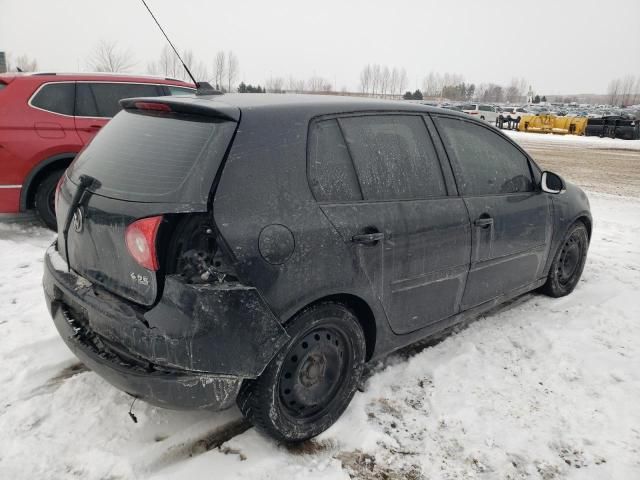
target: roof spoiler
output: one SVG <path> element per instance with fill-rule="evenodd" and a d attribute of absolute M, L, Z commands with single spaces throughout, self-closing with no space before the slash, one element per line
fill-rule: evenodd
<path fill-rule="evenodd" d="M 221 102 L 205 101 L 185 98 L 181 100 L 175 100 L 170 97 L 143 97 L 139 98 L 132 98 L 120 100 L 120 104 L 124 109 L 131 110 L 139 110 L 196 115 L 211 117 L 232 121 L 237 123 L 240 118 L 240 110 L 236 107 Z"/>

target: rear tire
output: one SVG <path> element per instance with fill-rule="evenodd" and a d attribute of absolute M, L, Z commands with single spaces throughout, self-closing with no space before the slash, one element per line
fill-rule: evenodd
<path fill-rule="evenodd" d="M 56 186 L 65 169 L 60 169 L 47 174 L 38 185 L 35 194 L 35 208 L 42 221 L 49 229 L 56 230 L 57 228 L 55 209 L 55 192 Z"/>
<path fill-rule="evenodd" d="M 300 442 L 316 436 L 331 426 L 346 409 L 354 395 L 362 374 L 366 352 L 364 333 L 354 313 L 341 304 L 329 302 L 314 305 L 295 316 L 286 327 L 291 340 L 272 360 L 258 379 L 244 382 L 238 397 L 237 403 L 244 416 L 262 432 L 284 442 Z"/>
<path fill-rule="evenodd" d="M 552 297 L 561 297 L 567 295 L 573 291 L 579 280 L 585 265 L 589 241 L 588 233 L 585 225 L 579 221 L 570 227 L 558 248 L 549 272 L 546 283 L 541 288 L 542 292 Z"/>

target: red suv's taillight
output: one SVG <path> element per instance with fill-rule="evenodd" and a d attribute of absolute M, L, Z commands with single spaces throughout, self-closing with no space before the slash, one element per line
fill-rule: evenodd
<path fill-rule="evenodd" d="M 157 271 L 159 267 L 156 248 L 156 239 L 158 230 L 163 218 L 162 216 L 155 216 L 138 220 L 129 225 L 125 232 L 125 241 L 129 252 L 139 265 L 149 270 Z"/>

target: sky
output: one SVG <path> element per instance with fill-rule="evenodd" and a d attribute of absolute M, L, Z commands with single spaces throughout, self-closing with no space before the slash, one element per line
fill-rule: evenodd
<path fill-rule="evenodd" d="M 239 59 L 241 81 L 262 84 L 271 76 L 308 78 L 314 75 L 325 76 L 337 89 L 358 90 L 360 70 L 370 62 L 407 69 L 410 89 L 421 88 L 423 79 L 430 71 L 462 74 L 467 82 L 508 84 L 513 77 L 524 78 L 538 94 L 605 93 L 611 79 L 629 74 L 640 76 L 640 0 L 605 1 L 599 0 L 538 0 L 532 1 L 436 0 L 327 0 L 312 2 L 286 0 L 226 2 L 198 0 L 147 0 L 150 6 L 174 43 L 181 49 L 189 49 L 211 68 L 217 50 L 232 50 Z M 86 71 L 92 51 L 101 40 L 116 42 L 121 48 L 130 50 L 136 63 L 132 71 L 145 73 L 148 63 L 158 57 L 166 42 L 139 0 L 0 0 L 0 49 L 15 56 L 26 54 L 37 59 L 40 71 Z"/>

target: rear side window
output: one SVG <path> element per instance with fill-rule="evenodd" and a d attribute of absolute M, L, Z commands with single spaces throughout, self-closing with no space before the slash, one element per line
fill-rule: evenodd
<path fill-rule="evenodd" d="M 497 134 L 485 127 L 461 120 L 449 118 L 436 118 L 437 125 L 449 154 L 453 156 L 454 165 L 458 179 L 458 186 L 463 195 L 484 195 L 513 193 L 530 191 L 534 190 L 528 159 L 517 148 Z"/>
<path fill-rule="evenodd" d="M 369 200 L 412 199 L 447 195 L 439 163 L 422 117 L 407 115 L 373 115 L 360 117 L 346 117 L 339 120 L 358 176 L 364 198 Z"/>
<path fill-rule="evenodd" d="M 168 89 L 170 95 L 174 96 L 181 95 L 194 95 L 196 90 L 183 87 L 179 87 L 170 85 L 165 85 Z"/>
<path fill-rule="evenodd" d="M 144 84 L 114 83 L 94 83 L 78 82 L 77 87 L 76 116 L 99 117 L 105 117 L 109 118 L 115 116 L 121 109 L 119 101 L 125 98 L 137 97 L 160 96 L 164 94 L 162 88 L 156 85 Z"/>
<path fill-rule="evenodd" d="M 338 201 L 361 200 L 362 196 L 353 165 L 346 145 L 336 119 L 313 123 L 309 133 L 308 172 L 310 184 L 317 201 Z"/>
<path fill-rule="evenodd" d="M 43 85 L 30 102 L 32 106 L 45 110 L 66 115 L 74 115 L 75 83 L 52 83 Z"/>
<path fill-rule="evenodd" d="M 82 174 L 95 178 L 98 182 L 94 190 L 103 195 L 126 200 L 153 202 L 206 202 L 217 170 L 221 163 L 236 126 L 234 122 L 220 121 L 214 118 L 141 113 L 134 111 L 124 111 L 111 120 L 76 159 L 70 170 L 70 177 L 76 183 Z"/>

